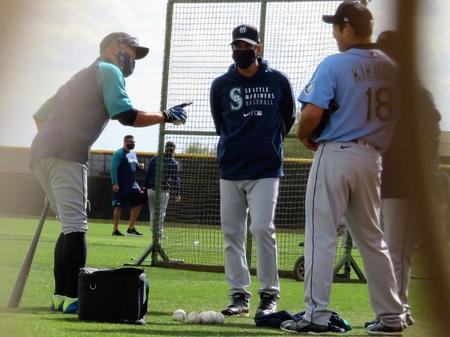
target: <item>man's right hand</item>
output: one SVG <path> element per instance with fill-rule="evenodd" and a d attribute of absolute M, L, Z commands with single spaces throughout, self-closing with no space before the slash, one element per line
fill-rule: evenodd
<path fill-rule="evenodd" d="M 115 192 L 119 192 L 119 185 L 117 184 L 113 184 L 112 187 L 112 191 Z"/>
<path fill-rule="evenodd" d="M 163 114 L 167 123 L 171 123 L 175 125 L 179 125 L 187 123 L 186 122 L 187 116 L 186 112 L 184 108 L 187 106 L 192 104 L 192 102 L 186 102 L 172 107 L 164 111 Z"/>
<path fill-rule="evenodd" d="M 308 149 L 314 151 L 316 151 L 319 145 L 312 140 L 312 139 L 308 137 L 305 137 L 300 139 L 304 146 Z"/>

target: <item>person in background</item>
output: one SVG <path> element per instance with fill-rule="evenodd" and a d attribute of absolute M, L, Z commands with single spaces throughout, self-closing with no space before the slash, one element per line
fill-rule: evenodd
<path fill-rule="evenodd" d="M 113 236 L 125 236 L 119 230 L 119 224 L 123 209 L 125 207 L 130 209 L 130 216 L 128 226 L 126 233 L 131 236 L 141 236 L 142 234 L 137 231 L 135 227 L 142 205 L 146 203 L 146 196 L 145 191 L 141 189 L 136 179 L 136 171 L 139 169 L 144 170 L 144 165 L 138 162 L 136 153 L 132 151 L 135 146 L 134 136 L 130 135 L 126 135 L 123 140 L 123 147 L 119 149 L 113 154 L 111 162 L 112 198 L 112 205 L 114 209 L 113 216 Z"/>
<path fill-rule="evenodd" d="M 381 215 L 381 224 L 394 268 L 397 285 L 397 293 L 403 305 L 406 325 L 410 326 L 414 324 L 414 320 L 409 303 L 409 286 L 412 263 L 413 248 L 418 242 L 417 224 L 410 198 L 412 192 L 411 188 L 415 188 L 415 180 L 410 171 L 410 163 L 400 158 L 411 158 L 416 154 L 404 155 L 411 152 L 410 148 L 410 141 L 415 135 L 411 131 L 408 119 L 412 117 L 406 111 L 401 110 L 390 147 L 383 154 L 383 168 L 381 176 L 381 196 L 382 200 Z M 423 163 L 430 166 L 430 171 L 438 173 L 438 150 L 440 130 L 439 126 L 440 114 L 436 108 L 431 94 L 420 85 L 417 94 L 424 106 L 420 109 L 421 129 L 425 136 L 421 138 L 422 145 L 426 150 L 426 158 L 421 159 Z M 397 31 L 384 31 L 379 35 L 376 43 L 377 47 L 396 62 L 400 60 L 400 39 Z M 374 321 L 365 322 L 369 325 L 379 320 L 378 316 Z"/>
<path fill-rule="evenodd" d="M 175 197 L 174 201 L 177 203 L 181 203 L 180 187 L 181 183 L 180 172 L 180 164 L 174 159 L 175 143 L 169 140 L 165 145 L 163 164 L 162 183 L 159 218 L 158 231 L 159 238 L 164 238 L 164 220 L 170 196 L 170 188 L 172 184 L 174 187 Z M 149 162 L 146 178 L 146 182 L 148 201 L 150 219 L 150 223 L 153 229 L 154 228 L 155 214 L 157 208 L 155 204 L 156 200 L 156 175 L 157 165 L 159 157 L 155 155 Z"/>

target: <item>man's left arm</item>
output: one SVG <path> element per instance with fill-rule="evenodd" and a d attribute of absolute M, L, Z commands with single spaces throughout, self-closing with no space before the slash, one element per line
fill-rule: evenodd
<path fill-rule="evenodd" d="M 285 76 L 281 83 L 282 96 L 280 103 L 282 111 L 283 127 L 283 139 L 288 134 L 292 127 L 295 121 L 296 117 L 296 106 L 295 99 L 292 87 L 290 82 Z"/>
<path fill-rule="evenodd" d="M 98 82 L 103 94 L 103 99 L 109 115 L 113 120 L 118 120 L 122 125 L 137 127 L 142 127 L 169 122 L 177 125 L 186 121 L 186 114 L 184 107 L 190 104 L 183 104 L 168 109 L 164 112 L 147 112 L 136 109 L 132 106 L 125 87 L 125 80 L 119 69 L 114 65 L 107 63 L 101 63 L 99 70 Z"/>
<path fill-rule="evenodd" d="M 120 149 L 115 152 L 114 153 L 111 160 L 111 167 L 110 171 L 112 188 L 113 192 L 119 192 L 118 171 L 122 158 L 122 153 Z"/>
<path fill-rule="evenodd" d="M 313 132 L 319 125 L 325 110 L 318 106 L 311 103 L 307 103 L 304 107 L 301 112 L 297 136 L 304 146 L 311 150 L 315 151 L 319 145 L 313 141 Z"/>

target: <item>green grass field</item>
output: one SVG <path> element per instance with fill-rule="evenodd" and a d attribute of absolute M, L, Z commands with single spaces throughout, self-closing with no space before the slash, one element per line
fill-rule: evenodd
<path fill-rule="evenodd" d="M 80 322 L 76 315 L 66 315 L 52 312 L 48 309 L 53 289 L 52 270 L 53 247 L 59 228 L 58 222 L 47 219 L 37 250 L 20 309 L 12 311 L 5 310 L 7 302 L 21 264 L 31 241 L 38 219 L 0 218 L 0 336 L 64 337 L 69 336 L 176 336 L 268 336 L 289 335 L 279 330 L 263 329 L 255 326 L 252 318 L 227 318 L 224 325 L 193 325 L 172 321 L 172 312 L 180 307 L 187 311 L 220 310 L 228 303 L 226 282 L 223 274 L 194 272 L 157 268 L 145 268 L 150 284 L 150 301 L 147 325 L 139 326 L 105 323 Z M 128 237 L 124 238 L 111 236 L 111 224 L 91 223 L 88 235 L 88 267 L 119 267 L 132 258 L 138 257 L 149 243 L 150 234 L 140 238 Z M 334 284 L 332 293 L 331 307 L 349 321 L 354 328 L 346 336 L 366 336 L 363 324 L 366 320 L 374 318 L 368 300 L 366 284 Z M 427 306 L 421 300 L 421 295 L 428 282 L 423 280 L 413 280 L 411 291 L 412 304 L 417 323 L 405 332 L 404 336 L 437 336 L 430 331 Z M 284 309 L 295 313 L 303 308 L 303 283 L 290 279 L 281 279 L 281 298 L 279 302 L 279 309 Z M 257 295 L 257 280 L 253 278 L 252 292 Z M 252 315 L 257 305 L 256 295 L 252 304 Z"/>
<path fill-rule="evenodd" d="M 165 235 L 161 243 L 163 248 L 171 260 L 181 260 L 187 264 L 210 266 L 223 266 L 224 257 L 223 252 L 223 238 L 220 226 L 216 226 L 176 223 L 171 222 L 165 224 L 164 231 Z M 304 247 L 298 244 L 304 242 L 304 233 L 302 229 L 295 229 L 277 228 L 276 232 L 278 252 L 278 262 L 279 270 L 292 272 L 295 262 L 303 253 Z M 338 237 L 337 243 L 336 262 L 343 257 L 345 240 L 343 235 Z M 251 268 L 256 268 L 256 245 L 254 239 L 252 243 Z M 353 249 L 352 254 L 358 265 L 362 266 L 362 259 L 357 249 Z M 358 276 L 352 271 L 350 278 L 356 280 Z M 148 227 L 143 229 L 144 232 L 149 230 Z"/>

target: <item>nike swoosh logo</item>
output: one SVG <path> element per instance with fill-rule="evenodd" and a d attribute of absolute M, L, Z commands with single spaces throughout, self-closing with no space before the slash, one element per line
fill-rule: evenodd
<path fill-rule="evenodd" d="M 243 113 L 243 117 L 247 117 L 248 116 L 251 114 L 252 114 L 253 111 L 251 111 L 247 113 Z"/>
<path fill-rule="evenodd" d="M 352 147 L 350 146 L 345 146 L 341 145 L 341 149 L 344 149 Z"/>

